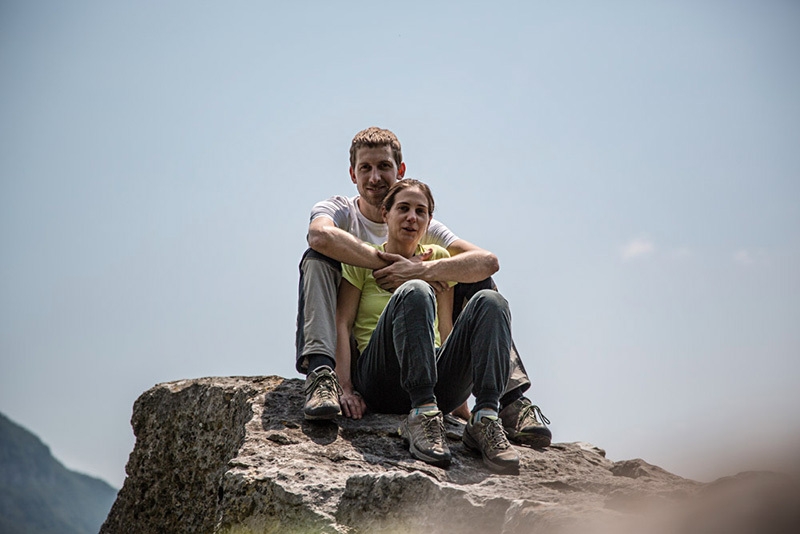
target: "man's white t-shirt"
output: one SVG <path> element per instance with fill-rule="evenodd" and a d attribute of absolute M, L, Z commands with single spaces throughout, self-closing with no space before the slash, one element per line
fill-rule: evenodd
<path fill-rule="evenodd" d="M 342 196 L 335 196 L 328 199 L 321 201 L 314 205 L 311 212 L 310 221 L 322 216 L 332 219 L 336 227 L 342 229 L 366 242 L 378 245 L 383 244 L 386 240 L 388 231 L 387 224 L 374 222 L 366 218 L 357 207 L 358 196 L 350 198 Z M 446 227 L 446 226 L 432 218 L 426 234 L 420 242 L 424 244 L 436 244 L 446 249 L 459 238 Z"/>

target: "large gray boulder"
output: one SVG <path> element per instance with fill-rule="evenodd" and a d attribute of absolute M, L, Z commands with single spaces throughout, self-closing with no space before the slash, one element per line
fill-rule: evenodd
<path fill-rule="evenodd" d="M 602 449 L 586 443 L 555 443 L 543 451 L 520 447 L 520 475 L 495 475 L 459 443 L 464 424 L 453 418 L 446 424 L 454 461 L 446 471 L 412 459 L 396 432 L 402 416 L 369 414 L 359 422 L 341 418 L 335 422 L 309 423 L 302 418 L 303 381 L 272 376 L 195 379 L 159 384 L 143 394 L 135 403 L 132 423 L 137 442 L 127 465 L 127 479 L 102 529 L 101 533 L 374 533 L 491 533 L 518 534 L 573 532 L 800 532 L 800 501 L 797 480 L 787 475 L 753 473 L 705 485 L 673 475 L 640 459 L 611 462 Z"/>

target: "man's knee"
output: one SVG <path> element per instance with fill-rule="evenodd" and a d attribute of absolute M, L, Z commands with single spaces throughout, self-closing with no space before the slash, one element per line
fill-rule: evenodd
<path fill-rule="evenodd" d="M 335 354 L 336 333 L 335 322 L 336 297 L 341 274 L 341 264 L 308 248 L 301 261 L 300 266 L 300 282 L 299 287 L 296 341 L 296 367 L 299 372 L 305 372 L 308 366 L 308 355 L 323 355 L 333 358 Z"/>
<path fill-rule="evenodd" d="M 327 272 L 333 271 L 331 272 L 341 273 L 341 263 L 334 259 L 308 248 L 301 259 L 300 270 L 307 276 L 312 273 Z"/>
<path fill-rule="evenodd" d="M 324 302 L 335 307 L 335 300 L 341 278 L 341 264 L 310 249 L 304 255 L 300 265 L 301 301 L 310 299 L 319 302 Z"/>

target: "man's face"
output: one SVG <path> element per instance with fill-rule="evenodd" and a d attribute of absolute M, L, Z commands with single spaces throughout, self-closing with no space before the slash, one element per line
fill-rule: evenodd
<path fill-rule="evenodd" d="M 351 181 L 356 184 L 359 195 L 371 206 L 379 208 L 388 190 L 398 179 L 402 178 L 405 172 L 405 164 L 403 163 L 398 167 L 393 157 L 391 146 L 386 145 L 372 148 L 368 147 L 359 148 L 356 152 L 355 167 L 350 168 Z"/>

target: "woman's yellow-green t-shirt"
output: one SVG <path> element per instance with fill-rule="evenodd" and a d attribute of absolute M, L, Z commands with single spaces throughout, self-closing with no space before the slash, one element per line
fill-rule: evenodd
<path fill-rule="evenodd" d="M 367 345 L 382 313 L 391 298 L 391 293 L 380 288 L 377 284 L 371 270 L 342 263 L 342 273 L 344 278 L 354 286 L 361 290 L 361 296 L 354 324 L 353 331 L 359 349 L 362 353 Z M 415 255 L 421 254 L 429 248 L 434 250 L 429 260 L 451 257 L 447 250 L 437 245 L 418 245 Z M 440 335 L 438 329 L 438 313 L 434 325 L 436 347 L 441 345 Z M 384 252 L 384 245 L 372 245 Z"/>

